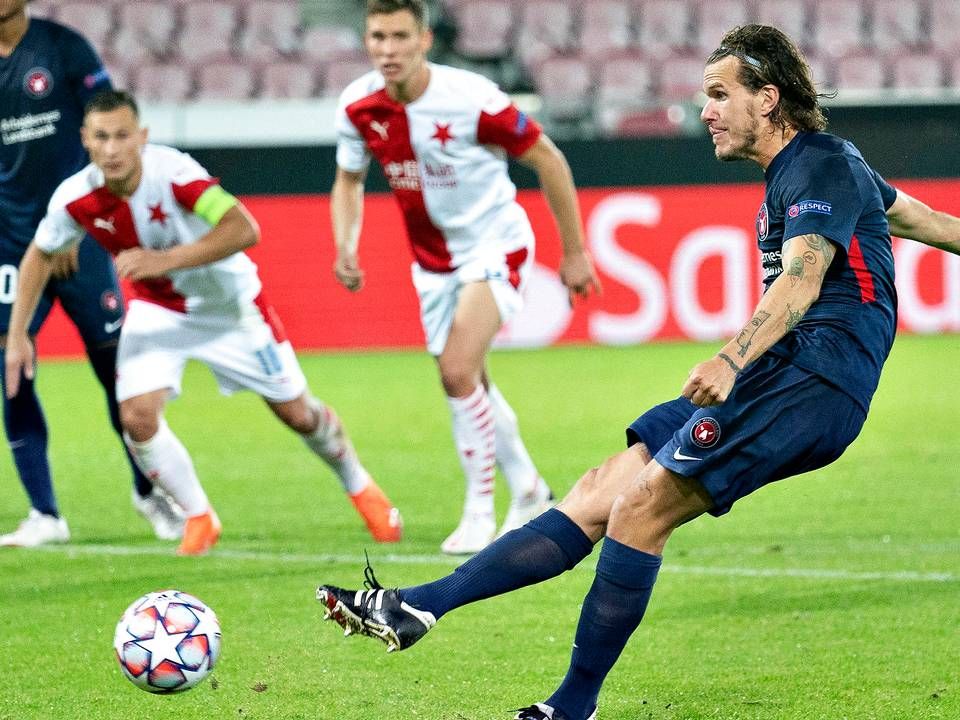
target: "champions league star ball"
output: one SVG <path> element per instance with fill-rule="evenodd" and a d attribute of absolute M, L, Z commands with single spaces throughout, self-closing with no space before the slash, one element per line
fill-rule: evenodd
<path fill-rule="evenodd" d="M 186 593 L 175 590 L 165 590 L 146 594 L 135 601 L 126 609 L 116 627 L 114 638 L 115 653 L 123 674 L 137 687 L 152 693 L 174 693 L 189 689 L 208 676 L 219 658 L 221 646 L 221 630 L 215 613 L 200 600 Z"/>

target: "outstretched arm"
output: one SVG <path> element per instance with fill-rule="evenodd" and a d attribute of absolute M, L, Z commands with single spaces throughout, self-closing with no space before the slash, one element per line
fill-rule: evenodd
<path fill-rule="evenodd" d="M 918 200 L 898 189 L 896 199 L 887 211 L 887 215 L 891 235 L 913 240 L 956 254 L 960 254 L 960 218 L 935 210 Z"/>
<path fill-rule="evenodd" d="M 835 245 L 821 235 L 810 234 L 793 237 L 783 245 L 782 254 L 783 271 L 761 298 L 751 319 L 735 338 L 726 344 L 717 355 L 692 369 L 681 393 L 699 407 L 724 403 L 734 384 L 736 374 L 763 354 L 797 325 L 819 296 L 824 278 L 836 251 Z"/>
<path fill-rule="evenodd" d="M 351 172 L 338 167 L 331 193 L 331 210 L 333 230 L 336 249 L 336 258 L 334 266 L 334 273 L 338 281 L 348 290 L 359 291 L 363 285 L 363 272 L 359 266 L 358 253 L 359 239 L 363 217 L 364 184 L 366 172 Z"/>
<path fill-rule="evenodd" d="M 520 161 L 534 169 L 536 173 L 558 227 L 563 249 L 563 258 L 559 271 L 562 282 L 569 289 L 571 304 L 575 295 L 587 297 L 591 291 L 599 292 L 601 288 L 591 260 L 585 248 L 582 223 L 572 173 L 564 155 L 545 134 L 541 134 L 535 144 L 519 157 Z"/>
<path fill-rule="evenodd" d="M 34 347 L 27 333 L 41 295 L 51 275 L 54 263 L 52 257 L 40 249 L 35 243 L 30 243 L 19 268 L 16 297 L 11 312 L 6 341 L 5 360 L 6 398 L 14 398 L 19 390 L 21 375 L 31 380 L 34 375 Z"/>

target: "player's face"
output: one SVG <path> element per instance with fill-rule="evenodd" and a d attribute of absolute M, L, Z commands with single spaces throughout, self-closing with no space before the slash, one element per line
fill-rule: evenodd
<path fill-rule="evenodd" d="M 381 72 L 387 84 L 395 86 L 404 86 L 425 68 L 426 55 L 432 44 L 432 32 L 427 28 L 422 28 L 418 25 L 414 16 L 408 9 L 386 14 L 375 14 L 367 17 L 365 40 L 367 50 L 377 70 Z"/>
<path fill-rule="evenodd" d="M 705 66 L 703 88 L 708 100 L 701 113 L 701 119 L 707 126 L 714 144 L 716 157 L 721 160 L 754 159 L 757 155 L 757 144 L 760 131 L 759 95 L 754 94 L 737 80 L 741 60 L 732 56 L 728 56 L 715 63 Z"/>
<path fill-rule="evenodd" d="M 110 188 L 123 194 L 127 194 L 135 189 L 139 183 L 142 169 L 141 153 L 147 139 L 147 132 L 145 128 L 141 128 L 137 117 L 130 108 L 125 106 L 113 110 L 91 112 L 86 115 L 81 132 L 83 143 L 89 154 L 92 162 L 103 172 L 105 180 Z"/>
<path fill-rule="evenodd" d="M 0 23 L 3 23 L 20 15 L 24 12 L 28 0 L 0 0 Z"/>

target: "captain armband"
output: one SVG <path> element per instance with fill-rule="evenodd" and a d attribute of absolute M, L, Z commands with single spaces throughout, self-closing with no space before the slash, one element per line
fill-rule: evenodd
<path fill-rule="evenodd" d="M 220 185 L 212 185 L 201 194 L 192 211 L 207 222 L 211 227 L 217 225 L 226 213 L 232 208 L 238 204 L 237 198 L 226 191 Z"/>

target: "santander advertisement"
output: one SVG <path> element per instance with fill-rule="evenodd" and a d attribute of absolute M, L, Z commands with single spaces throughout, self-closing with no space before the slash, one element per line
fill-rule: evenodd
<path fill-rule="evenodd" d="M 536 263 L 526 286 L 526 309 L 500 332 L 499 346 L 534 347 L 563 342 L 629 344 L 660 340 L 726 340 L 747 322 L 760 294 L 760 262 L 755 237 L 755 219 L 763 198 L 762 184 L 739 185 L 582 189 L 579 193 L 587 240 L 603 285 L 603 295 L 570 305 L 556 272 L 562 254 L 545 198 L 537 191 L 522 191 L 518 198 L 528 212 L 537 237 Z M 367 195 L 360 251 L 366 286 L 357 294 L 339 287 L 332 274 L 334 256 L 327 196 L 259 196 L 242 198 L 261 225 L 262 242 L 249 253 L 258 264 L 267 297 L 278 312 L 296 349 L 304 350 L 422 347 L 424 340 L 410 274 L 411 255 L 399 210 L 391 195 Z M 913 242 L 894 239 L 901 332 L 933 333 L 960 332 L 960 258 Z M 960 180 L 896 182 L 902 189 L 934 207 L 960 215 Z M 39 348 L 45 356 L 80 355 L 83 349 L 71 325 L 58 309 L 40 334 Z"/>

